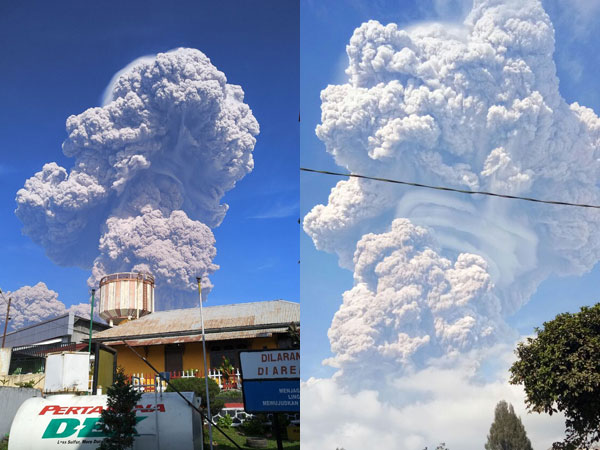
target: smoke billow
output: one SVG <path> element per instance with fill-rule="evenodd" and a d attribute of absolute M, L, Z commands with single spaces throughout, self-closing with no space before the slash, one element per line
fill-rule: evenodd
<path fill-rule="evenodd" d="M 358 243 L 354 258 L 355 268 L 355 286 L 344 294 L 344 302 L 335 316 L 329 332 L 332 349 L 336 356 L 326 362 L 342 369 L 337 378 L 344 378 L 345 373 L 351 374 L 351 378 L 360 380 L 360 387 L 374 389 L 381 386 L 381 373 L 398 373 L 397 367 L 413 367 L 427 357 L 441 356 L 470 350 L 477 346 L 495 343 L 499 335 L 506 335 L 507 331 L 500 314 L 500 301 L 493 293 L 491 280 L 485 260 L 477 254 L 461 253 L 454 262 L 441 257 L 427 229 L 412 224 L 408 219 L 395 219 L 388 233 L 378 234 L 366 234 Z M 374 358 L 378 364 L 364 364 Z"/>
<path fill-rule="evenodd" d="M 33 325 L 51 318 L 71 312 L 85 318 L 89 318 L 90 312 L 90 305 L 85 303 L 76 304 L 68 308 L 58 298 L 58 293 L 49 289 L 42 281 L 33 286 L 24 286 L 14 291 L 5 293 L 6 299 L 12 297 L 10 312 L 11 319 L 8 323 L 8 327 L 9 331 L 13 331 L 29 325 Z M 6 313 L 7 304 L 3 302 L 0 306 L 0 314 L 3 320 Z M 95 322 L 100 319 L 95 315 Z"/>
<path fill-rule="evenodd" d="M 475 0 L 471 13 L 461 26 L 431 23 L 402 30 L 395 24 L 384 25 L 372 20 L 356 29 L 347 48 L 349 63 L 346 84 L 328 86 L 322 93 L 322 121 L 315 131 L 337 163 L 351 172 L 423 183 L 574 202 L 599 204 L 600 120 L 592 110 L 575 103 L 569 105 L 560 95 L 554 62 L 554 28 L 538 0 L 519 1 Z M 407 367 L 423 368 L 427 358 L 452 355 L 514 337 L 503 320 L 518 310 L 547 276 L 581 274 L 591 269 L 600 258 L 600 218 L 597 211 L 397 187 L 389 184 L 352 179 L 340 182 L 333 188 L 327 205 L 318 205 L 305 217 L 304 228 L 319 249 L 338 254 L 341 266 L 354 270 L 355 286 L 344 294 L 344 303 L 335 316 L 329 333 L 334 357 L 329 362 L 341 368 L 341 378 L 351 385 L 370 367 L 384 366 L 400 372 Z"/>
<path fill-rule="evenodd" d="M 211 227 L 219 226 L 229 207 L 220 202 L 225 193 L 254 168 L 252 153 L 260 127 L 245 102 L 241 86 L 228 84 L 226 78 L 201 51 L 190 49 L 180 49 L 138 60 L 121 72 L 111 84 L 112 91 L 105 94 L 105 104 L 68 118 L 66 124 L 68 136 L 63 145 L 63 153 L 75 161 L 70 171 L 53 162 L 44 165 L 17 194 L 17 215 L 23 223 L 23 232 L 44 248 L 51 259 L 60 265 L 73 265 L 93 270 L 88 284 L 97 285 L 100 277 L 108 273 L 144 269 L 156 274 L 158 307 L 185 306 L 192 295 L 196 276 L 203 275 L 204 287 L 211 288 L 208 276 L 219 267 L 212 262 L 216 252 Z"/>

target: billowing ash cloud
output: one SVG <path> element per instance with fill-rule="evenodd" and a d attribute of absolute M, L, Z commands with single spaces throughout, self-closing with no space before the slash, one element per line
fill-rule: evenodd
<path fill-rule="evenodd" d="M 553 60 L 554 30 L 538 0 L 516 1 L 476 0 L 462 27 L 430 23 L 405 30 L 371 21 L 356 29 L 347 48 L 349 63 L 347 84 L 328 86 L 322 93 L 322 122 L 315 131 L 339 165 L 355 173 L 440 185 L 599 205 L 600 120 L 593 111 L 578 104 L 567 104 L 560 94 Z M 549 274 L 580 274 L 591 269 L 600 258 L 600 217 L 597 211 L 398 187 L 394 185 L 353 179 L 340 182 L 333 188 L 327 205 L 318 205 L 305 217 L 304 228 L 320 249 L 339 254 L 340 264 L 355 271 L 355 287 L 346 293 L 329 333 L 337 366 L 354 369 L 360 359 L 371 364 L 394 362 L 397 368 L 423 361 L 424 357 L 463 351 L 496 340 L 507 333 L 503 318 L 517 311 Z"/>
<path fill-rule="evenodd" d="M 71 312 L 80 316 L 89 318 L 90 310 L 90 304 L 82 303 L 67 308 L 58 298 L 58 293 L 48 288 L 42 281 L 33 286 L 24 286 L 12 292 L 7 292 L 3 295 L 7 298 L 12 298 L 10 312 L 9 331 L 13 331 L 29 325 L 33 325 L 51 318 Z M 0 314 L 4 320 L 7 304 L 3 302 L 0 306 Z M 100 319 L 95 316 L 95 321 Z"/>
<path fill-rule="evenodd" d="M 499 334 L 506 335 L 507 328 L 500 315 L 500 302 L 493 292 L 485 260 L 479 255 L 462 253 L 454 262 L 440 256 L 427 229 L 412 224 L 406 219 L 395 219 L 388 233 L 365 235 L 358 243 L 354 258 L 355 268 L 355 286 L 344 294 L 344 303 L 335 315 L 329 334 L 332 349 L 336 356 L 327 362 L 342 369 L 337 377 L 344 380 L 343 373 L 350 373 L 352 379 L 360 380 L 360 387 L 376 388 L 381 385 L 381 373 L 396 372 L 398 367 L 413 366 L 428 356 L 441 356 L 470 350 L 485 343 L 492 344 Z"/>
<path fill-rule="evenodd" d="M 253 168 L 252 152 L 259 127 L 249 108 L 243 101 L 244 94 L 239 86 L 228 84 L 225 75 L 214 67 L 202 52 L 192 49 L 179 49 L 150 58 L 143 57 L 127 68 L 111 84 L 113 92 L 105 94 L 105 104 L 68 118 L 66 125 L 68 137 L 63 144 L 64 155 L 74 158 L 73 167 L 69 170 L 49 162 L 17 192 L 17 215 L 24 223 L 23 232 L 44 247 L 50 259 L 60 264 L 94 269 L 89 285 L 96 285 L 103 274 L 145 267 L 157 276 L 157 297 L 160 306 L 186 305 L 186 298 L 192 297 L 196 276 L 212 274 L 218 267 L 212 261 L 215 255 L 214 238 L 209 227 L 217 227 L 222 221 L 229 206 L 221 203 L 222 196 Z M 210 281 L 205 276 L 205 287 L 210 287 Z"/>
<path fill-rule="evenodd" d="M 211 262 L 216 255 L 215 240 L 209 227 L 200 222 L 189 219 L 183 211 L 173 211 L 169 217 L 164 217 L 160 211 L 145 207 L 140 216 L 121 219 L 112 217 L 107 220 L 107 231 L 100 239 L 100 256 L 96 258 L 93 270 L 93 278 L 98 279 L 104 274 L 116 271 L 132 270 L 152 273 L 159 280 L 158 292 L 162 293 L 171 290 L 185 290 L 196 275 L 207 271 L 212 273 L 219 267 Z M 209 280 L 205 280 L 204 288 L 210 287 Z M 110 272 L 105 269 L 110 266 Z M 144 262 L 131 265 L 139 261 Z"/>

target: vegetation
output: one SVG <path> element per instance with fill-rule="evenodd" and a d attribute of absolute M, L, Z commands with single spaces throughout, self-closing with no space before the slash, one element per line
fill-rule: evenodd
<path fill-rule="evenodd" d="M 566 436 L 565 441 L 554 443 L 553 449 L 590 448 L 592 443 L 600 441 L 600 352 L 600 303 L 592 307 L 582 307 L 580 312 L 559 314 L 555 319 L 544 323 L 543 329 L 536 328 L 537 336 L 519 344 L 516 350 L 518 359 L 511 368 L 511 384 L 524 384 L 526 396 L 526 404 L 531 411 L 552 414 L 560 411 L 564 413 L 566 420 Z"/>
<path fill-rule="evenodd" d="M 213 440 L 215 449 L 222 450 L 237 450 L 237 448 L 218 431 L 213 428 Z M 231 428 L 230 430 L 226 430 L 227 434 L 244 450 L 253 450 L 246 445 L 246 437 L 235 428 Z M 283 446 L 285 450 L 300 450 L 300 442 L 296 441 L 287 441 L 284 434 Z M 275 438 L 267 438 L 268 445 L 267 446 L 268 449 L 277 449 L 277 444 Z M 207 428 L 205 428 L 205 448 L 209 448 L 207 439 L 208 433 Z"/>
<path fill-rule="evenodd" d="M 107 408 L 102 411 L 100 424 L 103 428 L 103 431 L 107 436 L 98 448 L 101 450 L 124 450 L 133 446 L 134 438 L 136 431 L 135 427 L 136 423 L 136 414 L 134 408 L 141 397 L 141 393 L 137 392 L 130 383 L 122 368 L 118 368 L 113 384 L 107 389 Z"/>
<path fill-rule="evenodd" d="M 265 414 L 256 414 L 250 419 L 246 420 L 242 423 L 241 428 L 246 436 L 262 436 L 266 434 L 269 429 L 266 418 Z"/>
<path fill-rule="evenodd" d="M 218 400 L 223 400 L 224 403 L 243 403 L 243 395 L 241 390 L 231 389 L 233 390 L 224 390 L 219 393 L 215 398 Z"/>
<path fill-rule="evenodd" d="M 449 450 L 446 446 L 446 444 L 445 443 L 441 443 L 434 449 L 437 450 Z M 428 447 L 425 447 L 424 450 L 428 450 Z"/>
<path fill-rule="evenodd" d="M 293 322 L 288 326 L 286 333 L 289 338 L 290 338 L 291 342 L 291 347 L 294 349 L 299 349 L 300 347 L 300 327 Z"/>
<path fill-rule="evenodd" d="M 207 406 L 205 391 L 206 391 L 205 384 L 205 378 L 198 378 L 192 377 L 190 378 L 179 378 L 170 380 L 170 384 L 181 392 L 195 392 L 197 396 L 201 396 L 202 401 L 201 405 L 205 410 Z M 213 380 L 209 378 L 208 380 L 209 390 L 209 396 L 211 408 L 211 414 L 214 415 L 218 414 L 223 407 L 225 402 L 222 398 L 216 398 L 220 392 L 219 385 Z M 172 388 L 168 386 L 165 392 L 173 392 Z"/>
<path fill-rule="evenodd" d="M 232 417 L 228 415 L 224 415 L 218 419 L 217 424 L 220 428 L 224 429 L 228 429 L 231 428 L 233 421 Z"/>
<path fill-rule="evenodd" d="M 485 445 L 485 450 L 533 450 L 531 443 L 527 436 L 525 429 L 519 417 L 515 414 L 513 406 L 505 401 L 501 401 L 496 405 L 494 421 L 491 426 L 487 441 Z"/>
<path fill-rule="evenodd" d="M 227 383 L 234 372 L 234 368 L 230 361 L 229 360 L 225 355 L 223 355 L 221 364 L 219 368 L 223 377 Z"/>

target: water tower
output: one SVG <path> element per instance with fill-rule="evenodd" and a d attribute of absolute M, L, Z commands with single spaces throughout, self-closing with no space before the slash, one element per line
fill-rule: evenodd
<path fill-rule="evenodd" d="M 151 274 L 147 273 L 126 272 L 107 275 L 100 280 L 100 294 L 99 315 L 112 326 L 127 320 L 132 320 L 151 313 L 154 311 L 154 278 Z"/>

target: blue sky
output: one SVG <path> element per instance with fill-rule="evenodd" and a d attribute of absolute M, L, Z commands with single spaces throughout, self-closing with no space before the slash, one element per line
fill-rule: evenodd
<path fill-rule="evenodd" d="M 315 134 L 315 127 L 321 122 L 320 93 L 328 84 L 340 84 L 347 80 L 344 70 L 347 66 L 346 46 L 354 30 L 364 22 L 373 19 L 385 24 L 393 22 L 401 28 L 424 22 L 435 21 L 451 22 L 460 20 L 472 5 L 466 1 L 373 1 L 320 2 L 308 0 L 301 9 L 301 108 L 302 114 L 300 166 L 335 171 L 341 171 Z M 304 232 L 300 239 L 302 263 L 301 279 L 303 331 L 303 377 L 331 375 L 335 370 L 320 363 L 331 355 L 327 333 L 333 316 L 340 306 L 342 293 L 352 287 L 353 280 L 351 271 L 340 268 L 334 255 L 316 250 L 311 239 Z M 566 8 L 563 2 L 552 0 L 542 3 L 555 28 L 556 51 L 554 57 L 560 82 L 560 93 L 568 103 L 576 101 L 595 110 L 600 111 L 600 94 L 597 89 L 597 71 L 600 66 L 600 60 L 594 46 L 600 37 L 600 30 L 592 25 L 600 10 L 592 1 L 579 1 Z M 533 329 L 563 311 L 578 311 L 580 306 L 597 303 L 597 282 L 600 271 L 597 266 L 592 272 L 580 277 L 550 278 L 541 284 L 533 297 L 518 313 L 507 319 L 509 324 L 523 335 L 532 333 Z M 316 204 L 326 204 L 330 190 L 341 178 L 303 172 L 301 176 L 301 213 L 303 217 Z"/>
<path fill-rule="evenodd" d="M 256 168 L 222 198 L 231 207 L 222 225 L 214 230 L 217 252 L 215 263 L 221 267 L 211 278 L 215 287 L 209 298 L 209 304 L 278 299 L 299 301 L 298 258 L 298 187 L 299 33 L 298 5 L 292 2 L 262 0 L 258 2 L 233 1 L 213 2 L 184 1 L 173 4 L 162 2 L 62 2 L 4 3 L 0 8 L 0 37 L 3 69 L 0 75 L 1 120 L 0 201 L 2 217 L 0 224 L 0 286 L 5 292 L 42 281 L 59 293 L 59 299 L 68 306 L 88 300 L 87 271 L 76 267 L 58 267 L 46 257 L 43 249 L 21 234 L 21 223 L 14 214 L 16 191 L 47 162 L 54 161 L 69 170 L 74 162 L 61 153 L 61 144 L 66 137 L 65 120 L 71 115 L 101 104 L 102 93 L 115 73 L 136 58 L 181 47 L 197 48 L 206 54 L 214 65 L 228 77 L 228 83 L 242 85 L 246 100 L 261 128 L 253 154 Z"/>

